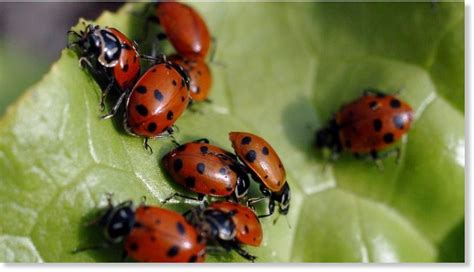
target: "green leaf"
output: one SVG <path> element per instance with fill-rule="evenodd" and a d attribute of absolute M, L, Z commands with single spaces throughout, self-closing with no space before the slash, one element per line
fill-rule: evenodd
<path fill-rule="evenodd" d="M 464 261 L 464 87 L 463 27 L 465 6 L 461 3 L 281 3 L 231 3 L 195 3 L 195 7 L 203 14 L 218 42 L 216 60 L 226 66 L 211 64 L 214 80 L 211 98 L 214 103 L 199 106 L 200 112 L 186 112 L 177 123 L 180 129 L 176 137 L 181 142 L 206 137 L 214 143 L 230 149 L 227 133 L 231 131 L 247 131 L 262 135 L 279 152 L 286 167 L 292 191 L 292 206 L 289 215 L 273 225 L 271 219 L 264 219 L 264 241 L 260 248 L 245 247 L 262 262 L 411 262 Z M 69 253 L 79 245 L 100 243 L 100 234 L 97 229 L 83 226 L 100 205 L 105 205 L 104 193 L 113 192 L 115 201 L 131 199 L 138 201 L 146 195 L 148 203 L 155 204 L 180 188 L 165 176 L 159 165 L 160 158 L 174 146 L 166 139 L 150 141 L 155 153 L 150 156 L 142 148 L 141 139 L 126 135 L 121 127 L 121 119 L 100 121 L 98 103 L 101 90 L 92 78 L 79 67 L 77 56 L 65 49 L 60 59 L 46 76 L 15 103 L 0 122 L 0 199 L 3 211 L 0 217 L 0 261 L 99 262 L 120 260 L 120 245 L 109 250 Z M 416 110 L 416 120 L 411 131 L 399 144 L 404 150 L 399 166 L 392 157 L 384 161 L 384 171 L 378 170 L 373 163 L 344 155 L 336 162 L 327 166 L 312 146 L 315 129 L 321 127 L 341 105 L 361 95 L 361 89 L 374 87 L 401 95 Z M 143 31 L 143 19 L 134 15 L 140 5 L 128 4 L 116 14 L 106 12 L 96 21 L 101 25 L 114 26 L 138 40 Z M 207 261 L 245 261 L 236 254 L 214 254 Z M 183 209 L 185 205 L 173 205 L 172 208 Z"/>

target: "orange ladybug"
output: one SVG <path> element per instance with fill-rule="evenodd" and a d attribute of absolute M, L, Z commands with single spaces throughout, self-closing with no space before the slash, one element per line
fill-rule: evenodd
<path fill-rule="evenodd" d="M 260 187 L 263 197 L 254 198 L 249 200 L 247 204 L 252 205 L 268 197 L 269 201 L 268 207 L 269 213 L 264 215 L 260 215 L 259 218 L 273 215 L 276 201 L 279 205 L 279 212 L 284 215 L 288 213 L 291 199 L 290 188 L 286 180 L 286 171 L 278 155 L 269 143 L 259 136 L 246 132 L 232 132 L 228 135 L 237 156 L 244 164 L 248 172 L 252 174 L 253 178 L 260 183 Z"/>
<path fill-rule="evenodd" d="M 100 104 L 101 109 L 105 108 L 104 102 L 110 90 L 115 85 L 120 92 L 120 96 L 110 113 L 102 117 L 104 119 L 112 117 L 129 91 L 133 86 L 138 78 L 140 73 L 140 58 L 136 44 L 118 30 L 114 28 L 102 28 L 96 25 L 88 25 L 85 30 L 78 33 L 73 31 L 68 31 L 79 39 L 68 44 L 69 49 L 76 46 L 80 49 L 80 61 L 81 65 L 85 64 L 94 75 L 106 80 L 107 85 L 101 97 Z"/>
<path fill-rule="evenodd" d="M 233 161 L 226 158 L 233 155 L 231 153 L 216 146 L 210 144 L 206 138 L 180 145 L 162 158 L 164 168 L 175 182 L 198 194 L 198 198 L 202 199 L 204 195 L 208 195 L 216 197 L 226 197 L 233 196 L 236 200 L 244 198 L 247 195 L 250 184 L 247 174 L 241 172 L 238 167 L 234 166 Z"/>
<path fill-rule="evenodd" d="M 140 136 L 145 138 L 145 148 L 150 148 L 147 144 L 148 138 L 160 137 L 165 131 L 172 135 L 173 131 L 172 126 L 186 109 L 189 101 L 189 77 L 185 71 L 180 66 L 166 60 L 165 62 L 157 64 L 148 69 L 141 77 L 135 85 L 126 101 L 124 124 L 125 130 L 130 134 L 136 136 Z"/>
<path fill-rule="evenodd" d="M 75 253 L 86 250 L 103 248 L 124 241 L 125 255 L 130 257 L 136 261 L 143 262 L 203 262 L 206 255 L 205 242 L 182 215 L 173 211 L 157 207 L 141 205 L 135 211 L 131 201 L 127 201 L 113 207 L 109 199 L 109 206 L 97 222 L 103 229 L 107 244 L 99 246 L 84 247 L 75 250 Z"/>
<path fill-rule="evenodd" d="M 412 122 L 414 118 L 413 110 L 409 104 L 394 96 L 385 94 L 377 90 L 366 90 L 363 96 L 350 103 L 343 106 L 330 122 L 328 126 L 316 132 L 316 148 L 330 148 L 333 153 L 333 158 L 337 158 L 338 154 L 345 150 L 356 155 L 365 154 L 369 154 L 374 160 L 378 161 L 381 157 L 379 151 L 383 150 L 390 146 L 398 140 L 409 131 Z M 395 151 L 399 158 L 400 150 L 398 147 Z M 386 153 L 385 156 L 391 153 Z"/>
<path fill-rule="evenodd" d="M 168 38 L 178 54 L 188 58 L 193 58 L 204 59 L 208 53 L 211 41 L 211 37 L 207 25 L 200 15 L 192 8 L 188 5 L 176 2 L 161 2 L 156 5 L 156 15 L 160 24 L 163 28 L 166 36 Z"/>

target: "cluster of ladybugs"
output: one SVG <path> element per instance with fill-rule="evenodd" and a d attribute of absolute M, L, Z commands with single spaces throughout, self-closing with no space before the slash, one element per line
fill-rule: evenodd
<path fill-rule="evenodd" d="M 195 262 L 204 261 L 206 252 L 215 247 L 233 250 L 250 261 L 256 259 L 241 247 L 241 245 L 260 246 L 263 234 L 259 218 L 273 215 L 276 204 L 280 214 L 287 215 L 290 204 L 290 190 L 282 162 L 270 144 L 259 136 L 243 132 L 230 132 L 229 137 L 235 153 L 210 144 L 208 140 L 202 139 L 181 145 L 174 141 L 178 146 L 162 158 L 163 166 L 174 181 L 197 195 L 202 204 L 182 214 L 156 206 L 140 205 L 136 210 L 130 200 L 114 206 L 109 197 L 109 206 L 96 222 L 104 229 L 106 242 L 103 246 L 124 241 L 126 255 L 137 261 L 166 262 Z M 170 136 L 173 132 L 173 125 L 192 101 L 206 101 L 211 84 L 211 73 L 205 61 L 211 40 L 206 24 L 196 11 L 186 5 L 175 2 L 160 2 L 154 6 L 157 19 L 164 31 L 160 37 L 168 38 L 178 54 L 168 57 L 154 58 L 140 54 L 137 45 L 116 29 L 89 25 L 83 32 L 71 32 L 75 37 L 68 47 L 78 49 L 81 65 L 85 65 L 95 78 L 107 81 L 100 103 L 102 111 L 107 94 L 114 88 L 120 95 L 111 110 L 103 119 L 113 117 L 125 99 L 124 128 L 129 134 L 145 138 L 144 147 L 150 149 L 146 139 Z M 329 147 L 335 155 L 345 149 L 358 154 L 370 154 L 375 160 L 380 158 L 378 152 L 397 140 L 409 129 L 413 116 L 410 106 L 393 96 L 385 95 L 377 91 L 367 91 L 363 97 L 343 107 L 327 127 L 317 132 L 315 145 L 320 148 Z M 261 197 L 248 198 L 250 183 L 249 175 L 260 184 Z M 268 199 L 268 213 L 257 216 L 254 211 L 254 204 L 264 199 Z M 140 59 L 152 60 L 156 63 L 141 74 Z M 203 201 L 204 196 L 219 197 L 226 200 L 208 204 Z M 172 197 L 192 198 L 175 193 Z M 77 252 L 98 246 L 78 248 Z"/>

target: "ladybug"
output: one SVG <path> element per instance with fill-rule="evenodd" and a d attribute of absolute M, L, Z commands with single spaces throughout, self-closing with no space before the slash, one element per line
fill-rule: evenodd
<path fill-rule="evenodd" d="M 354 101 L 343 106 L 330 121 L 327 127 L 317 131 L 315 143 L 317 148 L 329 148 L 333 153 L 333 158 L 336 159 L 338 154 L 345 150 L 356 155 L 364 154 L 368 154 L 378 163 L 381 157 L 379 152 L 393 144 L 405 134 L 409 131 L 414 114 L 410 105 L 394 96 L 385 94 L 379 90 L 371 90 L 366 90 L 362 96 Z M 399 158 L 400 152 L 400 148 L 394 150 Z M 390 152 L 383 155 L 386 156 L 390 154 Z"/>
<path fill-rule="evenodd" d="M 236 200 L 244 198 L 247 195 L 250 184 L 247 174 L 241 171 L 240 168 L 235 166 L 232 160 L 227 158 L 233 156 L 230 152 L 210 144 L 206 138 L 180 145 L 162 158 L 162 162 L 165 170 L 175 182 L 198 194 L 198 199 L 202 200 L 205 194 L 216 197 L 232 197 Z"/>
<path fill-rule="evenodd" d="M 208 53 L 211 41 L 211 37 L 205 22 L 199 14 L 194 9 L 187 5 L 176 2 L 161 2 L 156 4 L 156 15 L 160 24 L 163 28 L 166 36 L 169 40 L 177 52 L 179 54 L 187 58 L 193 58 L 204 59 Z"/>
<path fill-rule="evenodd" d="M 263 238 L 263 232 L 262 227 L 258 218 L 254 211 L 248 207 L 237 203 L 226 201 L 219 201 L 211 203 L 208 207 L 210 209 L 217 209 L 227 213 L 232 213 L 232 219 L 236 227 L 236 238 L 240 243 L 253 246 L 260 246 Z"/>
<path fill-rule="evenodd" d="M 291 195 L 289 186 L 286 180 L 286 171 L 278 155 L 269 143 L 259 136 L 246 132 L 230 132 L 229 137 L 235 152 L 238 157 L 244 164 L 245 169 L 251 174 L 254 179 L 260 183 L 260 190 L 264 196 L 256 198 L 249 199 L 248 203 L 250 206 L 266 198 L 269 198 L 268 209 L 268 213 L 264 215 L 259 215 L 260 218 L 269 216 L 273 214 L 275 207 L 275 201 L 279 206 L 279 210 L 280 214 L 286 215 L 289 211 Z"/>
<path fill-rule="evenodd" d="M 164 61 L 153 66 L 146 71 L 134 86 L 126 101 L 124 121 L 124 128 L 129 134 L 146 138 L 144 144 L 146 148 L 151 150 L 147 143 L 148 138 L 162 137 L 163 133 L 167 132 L 171 135 L 173 132 L 172 126 L 186 109 L 189 101 L 189 77 L 185 71 L 180 66 L 168 61 Z"/>
<path fill-rule="evenodd" d="M 134 42 L 129 39 L 122 33 L 114 28 L 102 28 L 96 25 L 88 25 L 85 31 L 75 32 L 69 31 L 79 39 L 68 44 L 69 48 L 76 46 L 80 49 L 80 64 L 86 64 L 91 72 L 96 76 L 100 78 L 105 78 L 108 84 L 101 97 L 100 106 L 102 110 L 104 107 L 104 101 L 112 87 L 116 86 L 121 93 L 110 114 L 103 116 L 104 119 L 112 117 L 116 111 L 129 90 L 133 87 L 140 74 L 140 56 Z"/>
<path fill-rule="evenodd" d="M 253 235 L 259 236 L 258 232 L 261 231 L 261 226 L 257 218 L 240 220 L 246 216 L 243 214 L 236 217 L 239 211 L 239 208 L 234 208 L 230 211 L 227 211 L 228 206 L 225 204 L 218 204 L 213 207 L 209 206 L 209 207 L 198 206 L 190 210 L 184 214 L 189 223 L 194 226 L 197 231 L 205 240 L 208 246 L 217 246 L 229 251 L 233 250 L 235 251 L 244 258 L 253 262 L 256 258 L 241 247 L 241 244 L 245 244 L 238 239 L 241 239 L 246 242 Z M 250 227 L 244 223 L 248 223 L 252 224 L 252 233 L 241 234 L 241 230 L 245 231 L 245 226 Z"/>
<path fill-rule="evenodd" d="M 185 218 L 180 214 L 176 212 L 158 207 L 142 205 L 134 210 L 132 201 L 127 201 L 115 206 L 112 205 L 109 198 L 109 206 L 97 222 L 103 229 L 106 240 L 106 244 L 102 246 L 95 246 L 76 249 L 75 253 L 85 250 L 104 248 L 116 243 L 124 242 L 125 253 L 124 257 L 129 256 L 133 259 L 140 262 L 203 262 L 205 258 L 206 246 L 205 242 L 199 235 L 193 226 L 189 224 Z"/>
<path fill-rule="evenodd" d="M 192 101 L 201 102 L 203 101 L 210 102 L 208 98 L 212 83 L 212 77 L 211 72 L 207 64 L 203 60 L 197 59 L 191 59 L 178 55 L 174 55 L 169 58 L 169 60 L 183 67 L 184 70 L 189 74 L 190 80 L 190 94 Z"/>

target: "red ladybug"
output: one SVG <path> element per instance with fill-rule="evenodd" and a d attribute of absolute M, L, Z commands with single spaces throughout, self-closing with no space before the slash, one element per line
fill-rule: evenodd
<path fill-rule="evenodd" d="M 99 218 L 98 223 L 103 229 L 108 245 L 124 241 L 125 254 L 135 260 L 141 262 L 203 262 L 205 258 L 205 242 L 182 215 L 173 211 L 153 206 L 141 206 L 134 210 L 131 200 L 114 206 L 109 201 L 109 206 L 102 216 Z M 93 246 L 77 249 L 75 252 L 91 249 L 105 248 L 103 246 Z"/>
<path fill-rule="evenodd" d="M 279 212 L 284 215 L 288 213 L 291 199 L 290 188 L 286 180 L 286 171 L 278 155 L 269 143 L 259 136 L 245 132 L 230 132 L 229 137 L 236 154 L 246 167 L 247 171 L 252 174 L 255 180 L 260 183 L 260 189 L 263 195 L 262 197 L 251 199 L 247 203 L 251 205 L 264 199 L 269 197 L 268 212 L 269 213 L 258 217 L 265 217 L 273 214 L 276 201 L 279 205 Z"/>
<path fill-rule="evenodd" d="M 206 56 L 209 50 L 211 38 L 206 24 L 202 18 L 194 9 L 187 5 L 176 2 L 161 2 L 156 5 L 156 15 L 160 24 L 163 28 L 166 35 L 177 52 L 181 55 L 188 58 L 195 58 L 204 59 Z"/>
<path fill-rule="evenodd" d="M 319 148 L 330 148 L 335 158 L 341 151 L 346 150 L 357 155 L 360 154 L 369 154 L 374 160 L 378 161 L 380 157 L 379 151 L 383 150 L 391 145 L 403 136 L 410 128 L 413 117 L 413 110 L 407 103 L 394 96 L 385 94 L 376 90 L 366 90 L 363 96 L 352 102 L 343 106 L 330 122 L 328 126 L 318 131 L 316 135 L 316 146 Z M 395 151 L 399 155 L 400 151 L 398 147 Z"/>
<path fill-rule="evenodd" d="M 263 238 L 263 232 L 262 227 L 259 220 L 254 211 L 246 206 L 238 204 L 233 202 L 225 201 L 217 201 L 219 202 L 214 202 L 209 205 L 208 208 L 213 209 L 217 209 L 227 213 L 232 213 L 232 219 L 236 227 L 236 238 L 240 243 L 249 245 L 254 246 L 260 246 Z"/>
<path fill-rule="evenodd" d="M 234 166 L 233 161 L 227 158 L 233 155 L 229 152 L 210 144 L 207 139 L 203 139 L 196 141 L 187 143 L 179 146 L 164 156 L 162 160 L 164 168 L 175 182 L 198 194 L 200 200 L 205 195 L 220 197 L 227 197 L 232 195 L 236 199 L 241 199 L 247 195 L 250 183 L 246 174 L 241 172 L 239 168 Z"/>
<path fill-rule="evenodd" d="M 148 148 L 147 142 L 148 138 L 160 137 L 163 133 L 168 132 L 170 135 L 173 131 L 172 126 L 186 109 L 189 99 L 189 78 L 186 72 L 178 65 L 165 61 L 165 62 L 157 64 L 148 69 L 138 81 L 133 88 L 127 99 L 126 104 L 124 123 L 125 130 L 131 135 L 145 137 L 145 147 Z"/>
<path fill-rule="evenodd" d="M 193 101 L 199 102 L 206 101 L 210 101 L 208 98 L 212 83 L 212 77 L 211 72 L 207 64 L 203 60 L 197 59 L 190 59 L 183 57 L 179 55 L 174 55 L 169 58 L 170 61 L 174 62 L 183 67 L 184 70 L 189 74 L 190 80 L 190 95 Z"/>
<path fill-rule="evenodd" d="M 236 216 L 241 208 L 233 209 L 228 212 L 227 210 L 228 206 L 225 204 L 218 204 L 213 207 L 209 206 L 209 207 L 198 206 L 185 213 L 186 218 L 190 224 L 194 226 L 197 231 L 203 238 L 206 242 L 208 246 L 217 246 L 229 251 L 233 250 L 246 259 L 252 261 L 253 261 L 257 258 L 250 254 L 245 250 L 241 248 L 242 241 L 246 241 L 253 235 L 258 235 L 260 223 L 259 223 L 258 219 L 241 220 L 242 216 Z M 245 223 L 252 224 L 252 234 L 241 234 L 242 227 L 245 231 Z"/>
<path fill-rule="evenodd" d="M 103 110 L 104 105 L 104 101 L 110 90 L 115 85 L 121 93 L 120 97 L 109 115 L 104 116 L 103 118 L 109 118 L 115 113 L 129 89 L 133 87 L 140 73 L 140 65 L 139 54 L 135 44 L 122 33 L 114 28 L 101 28 L 98 26 L 88 25 L 85 31 L 76 32 L 72 31 L 68 33 L 72 33 L 80 39 L 68 44 L 68 47 L 78 46 L 80 50 L 80 64 L 86 64 L 92 73 L 102 78 L 105 78 L 108 84 L 101 97 L 100 105 Z"/>

